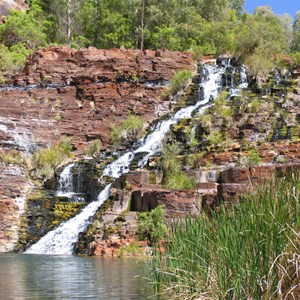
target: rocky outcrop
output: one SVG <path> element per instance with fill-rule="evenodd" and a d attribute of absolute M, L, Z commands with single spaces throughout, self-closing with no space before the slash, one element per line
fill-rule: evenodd
<path fill-rule="evenodd" d="M 221 172 L 218 187 L 218 193 L 217 197 L 218 201 L 226 202 L 230 202 L 234 200 L 238 200 L 240 195 L 248 191 L 254 187 L 267 183 L 277 178 L 283 177 L 288 173 L 295 172 L 299 172 L 300 168 L 300 163 L 278 164 L 269 164 L 249 167 L 247 168 L 230 168 Z"/>
<path fill-rule="evenodd" d="M 195 70 L 195 65 L 191 53 L 170 52 L 166 50 L 146 51 L 120 49 L 102 50 L 94 48 L 78 50 L 72 50 L 66 47 L 52 47 L 35 52 L 29 56 L 25 67 L 22 73 L 12 78 L 8 79 L 7 84 L 0 87 L 0 148 L 27 153 L 33 153 L 40 147 L 55 143 L 64 135 L 72 138 L 73 149 L 79 156 L 91 140 L 99 139 L 105 148 L 109 143 L 110 124 L 118 124 L 130 114 L 141 116 L 146 122 L 150 122 L 170 111 L 171 99 L 165 96 L 166 85 L 175 73 L 182 69 Z M 28 185 L 30 186 L 29 180 L 17 162 L 13 165 L 5 164 L 1 167 L 2 174 L 0 179 L 1 215 L 0 237 L 2 244 L 0 251 L 10 250 L 17 237 L 20 210 L 16 204 L 16 200 L 23 196 Z M 32 225 L 27 224 L 35 232 L 45 232 L 44 211 L 38 215 L 34 215 Z M 35 200 L 31 204 L 36 206 L 41 199 Z M 13 167 L 15 174 L 11 175 Z M 54 214 L 56 209 L 51 207 Z"/>
<path fill-rule="evenodd" d="M 6 165 L 0 162 L 0 253 L 9 251 L 13 250 L 19 238 L 19 234 L 20 218 L 24 212 L 25 200 L 27 192 L 30 190 L 31 186 L 28 182 L 25 175 L 24 171 L 18 167 L 10 165 Z"/>
<path fill-rule="evenodd" d="M 196 70 L 191 53 L 170 52 L 166 50 L 148 51 L 114 49 L 108 50 L 101 50 L 94 48 L 79 50 L 72 50 L 66 47 L 51 47 L 36 52 L 29 56 L 23 73 L 16 76 L 0 89 L 0 137 L 2 146 L 8 146 L 23 147 L 17 137 L 27 140 L 28 144 L 35 145 L 44 145 L 56 141 L 63 135 L 70 136 L 76 149 L 81 150 L 92 140 L 100 139 L 105 147 L 109 142 L 110 124 L 118 124 L 130 114 L 135 114 L 150 122 L 159 116 L 168 112 L 170 103 L 169 99 L 163 96 L 166 84 L 178 70 L 183 69 Z"/>

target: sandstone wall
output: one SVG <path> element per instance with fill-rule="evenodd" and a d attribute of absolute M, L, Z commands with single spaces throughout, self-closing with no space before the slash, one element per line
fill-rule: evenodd
<path fill-rule="evenodd" d="M 131 113 L 141 116 L 144 120 L 149 122 L 170 111 L 170 101 L 164 95 L 167 83 L 179 69 L 188 69 L 194 71 L 196 67 L 190 53 L 171 52 L 166 50 L 146 51 L 118 49 L 100 50 L 93 48 L 78 50 L 72 50 L 66 47 L 51 47 L 36 52 L 29 56 L 25 67 L 22 73 L 8 80 L 7 84 L 0 87 L 0 149 L 16 149 L 26 153 L 35 151 L 40 147 L 56 142 L 64 135 L 71 136 L 75 151 L 80 154 L 89 141 L 96 139 L 100 139 L 105 147 L 109 142 L 109 126 L 114 123 L 118 124 Z M 24 198 L 27 190 L 30 185 L 29 180 L 22 168 L 4 162 L 0 167 L 0 252 L 11 250 L 18 239 L 19 219 L 21 211 L 18 201 Z"/>
<path fill-rule="evenodd" d="M 16 137 L 18 135 L 23 139 L 27 139 L 29 143 L 39 145 L 56 141 L 63 135 L 71 136 L 76 149 L 82 150 L 90 140 L 100 139 L 105 147 L 109 142 L 109 128 L 111 124 L 118 124 L 131 113 L 141 116 L 146 121 L 152 121 L 157 117 L 169 111 L 170 102 L 164 95 L 165 85 L 172 77 L 176 71 L 183 69 L 196 70 L 191 54 L 159 50 L 155 51 L 123 50 L 119 49 L 103 50 L 92 48 L 75 51 L 65 47 L 51 47 L 37 52 L 29 57 L 23 73 L 9 80 L 8 84 L 0 89 L 0 134 L 1 146 L 21 146 Z"/>

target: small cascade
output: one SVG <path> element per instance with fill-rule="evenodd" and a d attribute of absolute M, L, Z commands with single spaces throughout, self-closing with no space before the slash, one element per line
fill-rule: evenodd
<path fill-rule="evenodd" d="M 23 128 L 19 128 L 16 123 L 17 122 L 11 121 L 7 121 L 7 120 L 0 117 L 0 122 L 6 124 L 0 124 L 0 130 L 9 136 L 11 136 L 13 140 L 5 141 L 1 141 L 5 147 L 12 148 L 10 147 L 17 148 L 27 154 L 28 154 L 34 151 L 36 146 L 34 141 L 33 134 L 25 129 Z M 25 127 L 28 125 L 23 119 L 21 124 Z"/>
<path fill-rule="evenodd" d="M 277 69 L 274 69 L 273 73 L 274 75 L 274 79 L 276 83 L 276 85 L 278 85 L 282 83 L 283 79 L 280 73 Z"/>
<path fill-rule="evenodd" d="M 248 77 L 247 72 L 245 66 L 241 66 L 240 69 L 240 81 L 239 88 L 241 89 L 248 88 L 249 84 L 248 81 Z"/>
<path fill-rule="evenodd" d="M 57 193 L 58 194 L 65 195 L 65 194 L 67 195 L 72 192 L 73 192 L 74 188 L 73 187 L 73 175 L 72 170 L 75 165 L 75 163 L 73 163 L 66 166 L 59 176 L 59 189 Z"/>
<path fill-rule="evenodd" d="M 72 163 L 68 165 L 67 165 L 60 174 L 58 180 L 58 189 L 55 194 L 55 196 L 69 198 L 67 199 L 71 202 L 85 202 L 84 196 L 84 192 L 82 188 L 82 182 L 81 177 L 83 177 L 81 173 L 81 168 L 76 163 Z"/>
<path fill-rule="evenodd" d="M 222 76 L 226 70 L 227 66 L 206 65 L 202 66 L 203 75 L 199 87 L 199 98 L 196 104 L 191 106 L 186 107 L 179 110 L 170 118 L 157 123 L 151 130 L 150 134 L 140 140 L 128 151 L 122 155 L 115 161 L 107 165 L 103 172 L 103 176 L 108 176 L 116 178 L 129 171 L 130 165 L 136 156 L 142 157 L 138 163 L 138 167 L 143 167 L 147 162 L 150 156 L 154 155 L 161 150 L 161 143 L 164 137 L 169 130 L 171 125 L 175 124 L 182 119 L 191 117 L 195 113 L 202 113 L 218 95 L 222 87 Z M 77 240 L 79 232 L 84 231 L 88 225 L 89 218 L 92 217 L 105 200 L 109 197 L 110 184 L 100 193 L 98 200 L 87 205 L 78 215 L 64 223 L 54 230 L 50 232 L 37 243 L 29 248 L 25 253 L 46 254 L 72 254 L 73 245 Z M 75 165 L 70 164 L 62 173 L 61 178 L 70 174 Z M 69 185 L 70 179 L 62 179 L 62 187 Z"/>
<path fill-rule="evenodd" d="M 71 219 L 63 223 L 54 230 L 48 233 L 35 244 L 28 249 L 25 253 L 28 254 L 44 254 L 67 255 L 71 255 L 73 251 L 73 244 L 77 241 L 78 233 L 84 231 L 87 227 L 89 223 L 89 218 L 95 214 L 98 209 L 109 196 L 111 185 L 112 184 L 108 184 L 102 191 L 99 195 L 97 201 L 92 202 L 87 206 L 77 215 Z"/>
<path fill-rule="evenodd" d="M 225 72 L 223 73 L 222 80 L 223 81 L 222 86 L 227 88 L 229 92 L 230 97 L 237 96 L 239 96 L 241 89 L 244 89 L 248 87 L 248 78 L 247 71 L 245 67 L 245 66 L 239 64 L 239 62 L 234 58 L 233 58 L 224 57 L 217 60 L 217 64 L 222 67 L 225 68 Z"/>

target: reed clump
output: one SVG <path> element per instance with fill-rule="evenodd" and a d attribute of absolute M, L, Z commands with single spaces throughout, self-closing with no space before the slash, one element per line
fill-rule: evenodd
<path fill-rule="evenodd" d="M 152 280 L 162 293 L 172 297 L 172 299 L 298 299 L 300 292 L 300 225 L 300 188 L 299 173 L 287 174 L 284 178 L 276 179 L 270 184 L 260 187 L 242 197 L 240 203 L 227 207 L 223 206 L 210 217 L 203 215 L 197 218 L 188 218 L 175 224 L 166 242 L 166 254 L 155 256 L 152 267 Z"/>

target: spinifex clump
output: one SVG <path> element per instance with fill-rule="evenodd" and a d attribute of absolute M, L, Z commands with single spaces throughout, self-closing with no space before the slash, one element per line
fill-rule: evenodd
<path fill-rule="evenodd" d="M 229 207 L 224 206 L 217 212 L 213 212 L 211 219 L 204 215 L 195 219 L 190 218 L 176 224 L 173 228 L 166 245 L 166 255 L 156 257 L 153 261 L 154 270 L 152 279 L 160 288 L 163 293 L 171 294 L 173 299 L 284 299 L 294 299 L 293 295 L 297 298 L 296 294 L 299 290 L 300 271 L 297 267 L 300 263 L 300 237 L 299 233 L 300 219 L 300 185 L 298 173 L 291 173 L 282 178 L 275 179 L 271 184 L 260 187 L 242 197 L 240 204 L 235 204 Z"/>

